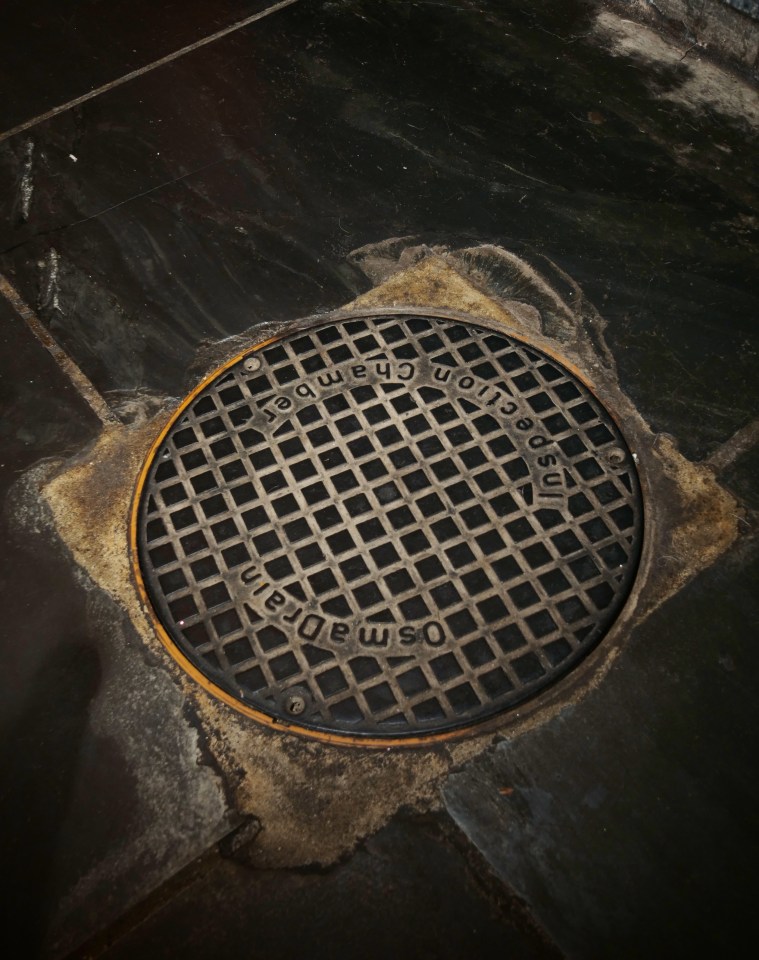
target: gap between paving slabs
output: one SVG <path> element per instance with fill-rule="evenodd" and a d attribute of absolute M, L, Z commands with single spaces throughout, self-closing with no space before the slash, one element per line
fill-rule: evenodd
<path fill-rule="evenodd" d="M 264 867 L 327 865 L 348 854 L 359 840 L 380 828 L 400 808 L 437 806 L 438 786 L 447 773 L 482 752 L 496 736 L 493 729 L 463 741 L 411 750 L 341 748 L 262 728 L 205 692 L 168 657 L 134 588 L 127 547 L 127 521 L 135 480 L 149 446 L 171 413 L 166 409 L 127 425 L 106 425 L 93 447 L 60 467 L 40 490 L 58 535 L 87 575 L 124 610 L 153 659 L 176 682 L 200 730 L 201 740 L 221 771 L 236 815 L 257 817 L 262 826 L 251 848 L 251 863 Z M 351 259 L 380 284 L 331 317 L 359 311 L 417 308 L 464 318 L 496 320 L 560 354 L 585 374 L 619 422 L 637 458 L 646 500 L 646 535 L 638 579 L 626 608 L 603 642 L 569 677 L 527 705 L 504 716 L 497 727 L 512 739 L 593 690 L 619 655 L 630 624 L 643 619 L 729 548 L 738 537 L 739 507 L 717 482 L 712 469 L 683 459 L 671 437 L 654 436 L 617 384 L 613 361 L 603 341 L 603 321 L 576 287 L 571 309 L 535 270 L 512 254 L 492 246 L 453 251 L 421 247 L 400 238 L 354 252 Z M 233 338 L 201 352 L 199 361 L 207 370 L 273 331 L 258 326 L 249 338 Z M 188 722 L 176 708 L 165 720 L 182 726 Z M 512 300 L 503 292 L 518 291 Z"/>

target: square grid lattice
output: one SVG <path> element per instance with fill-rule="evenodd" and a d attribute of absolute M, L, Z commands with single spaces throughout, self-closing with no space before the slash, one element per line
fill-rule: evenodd
<path fill-rule="evenodd" d="M 639 519 L 631 505 L 634 478 L 628 468 L 611 469 L 603 452 L 622 440 L 592 394 L 553 361 L 508 337 L 448 321 L 391 317 L 327 326 L 263 349 L 261 369 L 251 373 L 240 363 L 199 396 L 172 431 L 149 479 L 144 543 L 160 587 L 161 614 L 181 633 L 183 644 L 226 688 L 258 705 L 272 704 L 278 690 L 295 685 L 307 690 L 314 703 L 312 720 L 355 730 L 427 728 L 491 713 L 524 696 L 581 655 L 605 629 L 618 597 L 630 580 L 639 547 Z M 440 385 L 347 376 L 350 363 L 427 360 L 445 369 L 460 369 L 520 401 L 560 452 L 567 491 L 557 508 L 537 504 L 525 458 L 492 412 Z M 420 638 L 410 652 L 390 642 L 344 658 L 327 643 L 293 642 L 283 624 L 267 620 L 254 604 L 245 604 L 239 572 L 253 565 L 294 602 L 326 618 L 393 638 L 401 625 L 413 626 Z M 267 428 L 266 406 L 295 383 L 319 385 L 319 394 Z M 439 647 L 423 643 L 423 629 L 431 622 L 433 638 L 446 637 Z"/>

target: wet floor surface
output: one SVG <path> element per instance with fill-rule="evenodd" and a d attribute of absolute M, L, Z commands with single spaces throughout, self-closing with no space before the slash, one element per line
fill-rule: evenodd
<path fill-rule="evenodd" d="M 371 285 L 351 251 L 395 237 L 454 249 L 495 243 L 521 256 L 546 275 L 569 303 L 588 302 L 601 314 L 622 385 L 654 431 L 670 433 L 687 458 L 704 460 L 759 412 L 757 96 L 742 80 L 692 58 L 598 4 L 326 2 L 296 2 L 154 68 L 151 63 L 264 11 L 265 3 L 238 2 L 103 10 L 96 4 L 38 6 L 32 19 L 15 3 L 3 8 L 0 149 L 0 269 L 118 416 L 129 420 L 129 399 L 179 397 L 195 384 L 210 344 L 261 326 L 340 307 Z M 106 956 L 169 955 L 195 924 L 195 956 L 237 955 L 246 931 L 238 916 L 275 891 L 260 955 L 284 951 L 294 901 L 305 897 L 315 937 L 321 910 L 336 927 L 347 922 L 330 904 L 372 899 L 372 937 L 383 944 L 376 902 L 414 902 L 425 925 L 447 916 L 435 937 L 413 939 L 407 906 L 386 918 L 422 956 L 475 956 L 503 940 L 512 956 L 548 956 L 537 930 L 484 895 L 487 884 L 520 897 L 564 952 L 573 956 L 675 955 L 734 944 L 756 891 L 750 868 L 759 839 L 751 816 L 759 791 L 755 771 L 756 521 L 747 513 L 734 551 L 635 629 L 608 677 L 579 704 L 515 740 L 507 740 L 451 778 L 439 794 L 452 824 L 478 848 L 486 884 L 471 886 L 472 866 L 414 819 L 388 831 L 330 875 L 253 874 L 224 862 L 154 910 L 149 925 L 114 947 L 98 941 Z M 3 808 L 15 909 L 34 909 L 39 952 L 61 956 L 130 910 L 237 822 L 227 786 L 200 742 L 164 733 L 183 713 L 178 691 L 128 699 L 160 666 L 126 624 L 103 636 L 99 593 L 60 543 L 40 535 L 25 476 L 42 460 L 80 454 L 99 432 L 99 420 L 11 305 L 0 299 L 4 527 L 9 558 L 4 577 Z M 749 447 L 723 475 L 741 505 L 756 510 L 756 450 Z M 124 719 L 137 705 L 145 714 L 145 754 L 163 773 L 154 779 L 129 759 L 141 734 Z M 237 917 L 220 955 L 205 940 L 231 912 Z M 479 934 L 462 942 L 463 907 L 450 904 L 452 884 Z M 229 885 L 230 901 L 208 908 L 208 884 Z M 191 798 L 183 815 L 161 800 L 173 787 Z M 43 114 L 109 83 L 114 86 L 45 120 Z M 341 955 L 359 955 L 348 923 Z M 105 717 L 119 680 L 124 702 Z"/>

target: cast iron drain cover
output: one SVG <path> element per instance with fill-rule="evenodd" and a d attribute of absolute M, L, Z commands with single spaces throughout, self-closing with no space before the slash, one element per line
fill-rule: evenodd
<path fill-rule="evenodd" d="M 383 739 L 429 736 L 482 721 L 533 695 L 573 667 L 603 637 L 627 597 L 636 571 L 643 535 L 640 490 L 633 458 L 615 423 L 588 388 L 554 358 L 502 331 L 442 318 L 390 315 L 347 319 L 307 329 L 258 347 L 224 367 L 187 399 L 155 446 L 143 474 L 135 527 L 142 580 L 174 654 L 193 674 L 251 714 L 322 733 Z"/>

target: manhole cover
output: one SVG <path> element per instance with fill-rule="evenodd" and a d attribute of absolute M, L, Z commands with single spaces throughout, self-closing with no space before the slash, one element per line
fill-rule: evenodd
<path fill-rule="evenodd" d="M 173 652 L 191 672 L 248 713 L 322 733 L 383 739 L 439 734 L 484 720 L 531 696 L 568 671 L 601 639 L 625 602 L 636 571 L 643 536 L 640 490 L 633 458 L 615 423 L 588 388 L 554 358 L 500 330 L 428 316 L 392 315 L 333 321 L 258 347 L 219 371 L 186 400 L 158 442 L 143 473 L 135 526 L 142 580 Z"/>

